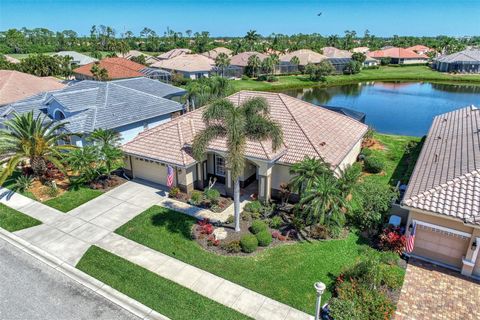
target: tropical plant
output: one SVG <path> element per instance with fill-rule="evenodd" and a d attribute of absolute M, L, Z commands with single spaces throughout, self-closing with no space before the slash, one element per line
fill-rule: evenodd
<path fill-rule="evenodd" d="M 14 189 L 22 193 L 28 191 L 31 187 L 33 183 L 33 179 L 31 176 L 27 175 L 21 175 L 15 180 Z"/>
<path fill-rule="evenodd" d="M 297 210 L 297 214 L 302 218 L 306 225 L 322 224 L 328 227 L 343 226 L 345 219 L 345 210 L 347 203 L 339 188 L 336 178 L 328 174 L 323 174 L 315 178 L 311 187 L 307 188 L 300 200 L 299 205 L 299 210 Z"/>
<path fill-rule="evenodd" d="M 366 59 L 366 55 L 360 52 L 356 52 L 354 53 L 353 53 L 351 57 L 352 59 L 353 60 L 358 62 L 362 64 L 364 63 Z"/>
<path fill-rule="evenodd" d="M 97 161 L 103 166 L 105 170 L 108 177 L 110 177 L 111 172 L 121 166 L 123 159 L 123 153 L 119 147 L 121 141 L 121 137 L 118 132 L 113 130 L 99 129 L 95 129 L 92 133 L 88 138 L 88 140 L 93 142 L 95 146 L 99 147 L 98 157 Z"/>
<path fill-rule="evenodd" d="M 353 165 L 349 165 L 342 169 L 340 169 L 340 173 L 337 181 L 339 189 L 344 197 L 350 197 L 352 192 L 355 188 L 362 173 L 361 171 L 362 169 L 360 163 L 354 163 Z"/>
<path fill-rule="evenodd" d="M 220 71 L 221 69 L 221 76 L 223 77 L 225 74 L 225 69 L 229 67 L 230 63 L 230 59 L 228 55 L 222 52 L 215 58 L 215 65 Z"/>
<path fill-rule="evenodd" d="M 292 165 L 290 169 L 290 174 L 293 176 L 290 181 L 291 190 L 301 196 L 304 191 L 312 187 L 314 182 L 317 177 L 321 175 L 328 174 L 333 175 L 327 163 L 323 159 L 306 156 L 303 160 Z"/>
<path fill-rule="evenodd" d="M 245 40 L 249 45 L 250 51 L 253 51 L 256 43 L 260 38 L 260 35 L 255 31 L 257 30 L 252 30 L 248 31 L 244 38 Z"/>
<path fill-rule="evenodd" d="M 343 70 L 343 73 L 348 75 L 357 74 L 361 71 L 362 65 L 360 62 L 352 60 L 353 61 L 349 61 L 345 66 Z"/>
<path fill-rule="evenodd" d="M 204 159 L 206 150 L 209 143 L 213 140 L 218 138 L 222 138 L 226 139 L 227 150 L 226 164 L 234 183 L 234 202 L 235 230 L 240 232 L 240 184 L 239 177 L 243 173 L 245 162 L 245 157 L 244 155 L 247 139 L 255 141 L 264 141 L 271 138 L 272 144 L 272 149 L 276 150 L 283 144 L 283 134 L 280 125 L 270 119 L 269 114 L 270 109 L 267 102 L 264 98 L 253 98 L 246 101 L 237 107 L 230 101 L 224 99 L 216 101 L 206 108 L 203 113 L 203 117 L 206 127 L 195 136 L 193 144 L 193 152 L 194 158 L 198 161 Z"/>
<path fill-rule="evenodd" d="M 190 82 L 187 86 L 187 93 L 186 98 L 191 110 L 201 107 L 217 99 L 226 97 L 231 91 L 231 84 L 229 80 L 225 78 L 217 76 L 207 78 L 202 78 L 198 80 Z"/>
<path fill-rule="evenodd" d="M 260 59 L 257 55 L 252 55 L 248 58 L 247 65 L 247 74 L 252 75 L 250 76 L 255 77 L 257 74 L 258 76 L 258 71 L 261 67 L 262 63 Z"/>
<path fill-rule="evenodd" d="M 66 133 L 61 133 L 66 123 L 58 123 L 47 120 L 46 116 L 40 115 L 34 117 L 33 111 L 27 113 L 18 115 L 9 120 L 6 120 L 3 124 L 6 129 L 0 130 L 0 153 L 2 157 L 0 165 L 5 165 L 0 173 L 0 186 L 13 173 L 19 163 L 27 161 L 30 163 L 35 178 L 43 178 L 47 170 L 47 162 L 50 162 L 62 171 L 64 167 L 61 160 L 64 158 L 65 152 L 70 151 L 76 147 L 69 145 L 58 145 L 57 141 L 64 140 L 70 135 Z"/>
<path fill-rule="evenodd" d="M 297 66 L 300 64 L 300 61 L 298 57 L 297 56 L 293 56 L 290 60 L 290 63 Z"/>
<path fill-rule="evenodd" d="M 97 162 L 99 157 L 99 151 L 97 147 L 92 145 L 79 148 L 71 151 L 66 158 L 66 161 L 70 168 L 77 174 L 79 178 L 82 183 L 88 183 L 98 178 L 101 174 L 99 167 Z"/>
<path fill-rule="evenodd" d="M 305 73 L 309 75 L 311 80 L 314 81 L 325 81 L 327 76 L 331 74 L 335 71 L 335 69 L 329 61 L 325 60 L 323 61 L 322 61 L 318 64 L 308 64 L 305 69 Z"/>
<path fill-rule="evenodd" d="M 96 80 L 101 81 L 105 81 L 109 79 L 108 71 L 105 68 L 101 67 L 99 62 L 95 62 L 92 66 L 90 70 L 95 81 Z"/>
<path fill-rule="evenodd" d="M 106 146 L 111 146 L 116 147 L 120 146 L 121 142 L 121 137 L 119 133 L 113 130 L 108 129 L 104 129 L 98 128 L 100 129 L 96 129 L 88 136 L 87 140 L 94 143 L 94 144 L 99 145 L 102 149 Z"/>

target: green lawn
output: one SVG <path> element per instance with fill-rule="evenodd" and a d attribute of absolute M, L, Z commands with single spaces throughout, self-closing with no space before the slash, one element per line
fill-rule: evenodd
<path fill-rule="evenodd" d="M 8 231 L 12 232 L 31 227 L 36 226 L 41 224 L 41 222 L 31 217 L 0 203 L 0 227 Z"/>
<path fill-rule="evenodd" d="M 416 161 L 421 150 L 422 143 L 420 143 L 414 148 L 410 154 L 406 154 L 405 147 L 410 141 L 419 142 L 423 139 L 418 137 L 391 135 L 375 133 L 374 136 L 383 146 L 384 150 L 373 150 L 372 155 L 381 159 L 385 163 L 386 167 L 385 172 L 381 174 L 371 175 L 367 176 L 366 179 L 372 179 L 381 183 L 389 183 L 394 186 L 400 179 L 403 183 L 407 183 L 414 168 Z"/>
<path fill-rule="evenodd" d="M 228 320 L 232 319 L 251 319 L 242 314 L 194 292 L 169 280 L 161 277 L 137 265 L 95 246 L 91 246 L 77 265 L 76 267 L 121 292 L 164 315 L 172 319 L 192 319 L 199 320 L 222 319 Z"/>
<path fill-rule="evenodd" d="M 244 90 L 271 91 L 316 86 L 329 86 L 353 83 L 367 81 L 421 81 L 467 83 L 480 84 L 480 75 L 456 75 L 443 73 L 433 70 L 426 66 L 417 66 L 397 67 L 385 66 L 378 69 L 366 69 L 355 75 L 338 75 L 328 76 L 325 82 L 310 81 L 306 75 L 292 76 L 278 76 L 279 81 L 270 83 L 253 80 L 233 80 L 232 84 L 235 91 Z"/>
<path fill-rule="evenodd" d="M 359 255 L 360 248 L 365 246 L 356 234 L 350 234 L 347 238 L 342 240 L 306 242 L 280 246 L 275 248 L 268 249 L 259 254 L 247 257 L 220 256 L 203 250 L 190 236 L 190 230 L 196 219 L 159 206 L 153 206 L 115 231 L 117 233 L 139 243 L 212 273 L 306 312 L 313 313 L 315 302 L 315 291 L 312 285 L 317 281 L 323 281 L 329 286 L 329 290 L 323 295 L 326 302 L 331 296 L 330 287 L 342 268 L 355 262 Z"/>
<path fill-rule="evenodd" d="M 81 187 L 74 190 L 69 190 L 57 197 L 43 202 L 44 204 L 63 212 L 67 212 L 103 194 L 103 192 L 99 190 L 96 190 L 85 187 Z"/>

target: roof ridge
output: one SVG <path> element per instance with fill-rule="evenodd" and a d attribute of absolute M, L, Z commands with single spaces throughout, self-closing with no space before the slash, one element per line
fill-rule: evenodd
<path fill-rule="evenodd" d="M 289 108 L 287 104 L 283 99 L 284 95 L 280 93 L 278 95 L 285 107 L 292 117 L 292 118 L 295 122 L 311 145 L 314 149 L 318 156 L 323 159 L 320 152 L 312 142 L 308 135 L 306 133 L 304 129 L 297 120 Z M 289 98 L 291 97 L 287 96 L 285 96 Z"/>
<path fill-rule="evenodd" d="M 475 170 L 471 171 L 455 177 L 439 185 L 426 190 L 422 192 L 421 193 L 404 200 L 404 202 L 411 201 L 417 201 L 438 192 L 440 190 L 444 190 L 450 186 L 458 181 L 462 181 L 469 178 L 474 175 L 479 175 L 480 171 L 475 169 Z"/>
<path fill-rule="evenodd" d="M 186 162 L 185 155 L 183 151 L 184 142 L 182 129 L 180 123 L 181 125 L 182 121 L 178 121 L 180 122 L 177 122 L 177 128 L 179 136 L 180 147 L 180 151 L 182 158 L 183 164 L 187 163 Z"/>
<path fill-rule="evenodd" d="M 137 89 L 131 88 L 120 84 L 112 83 L 114 82 L 109 82 L 109 84 L 124 88 L 129 90 L 133 90 L 133 91 L 142 93 L 143 94 L 151 96 L 155 98 L 157 98 L 163 100 L 170 100 L 163 97 L 156 96 L 150 93 L 145 92 Z M 142 77 L 138 77 L 136 78 L 140 78 Z M 124 78 L 123 80 L 125 80 Z M 170 101 L 172 101 L 171 99 Z"/>

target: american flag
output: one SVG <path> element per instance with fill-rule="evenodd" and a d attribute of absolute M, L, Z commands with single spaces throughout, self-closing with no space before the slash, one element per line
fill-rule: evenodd
<path fill-rule="evenodd" d="M 172 187 L 173 186 L 174 178 L 174 171 L 172 167 L 171 166 L 167 166 L 167 185 L 168 187 Z"/>
<path fill-rule="evenodd" d="M 405 248 L 407 253 L 409 253 L 413 252 L 414 248 L 415 237 L 416 229 L 416 222 L 414 222 L 412 230 L 409 236 L 407 237 L 406 248 Z"/>

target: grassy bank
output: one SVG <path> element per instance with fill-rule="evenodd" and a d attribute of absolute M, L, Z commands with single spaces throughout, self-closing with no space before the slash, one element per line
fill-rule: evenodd
<path fill-rule="evenodd" d="M 290 76 L 279 76 L 277 82 L 271 82 L 257 81 L 252 79 L 246 80 L 237 80 L 231 82 L 235 91 L 245 90 L 270 91 L 298 88 L 317 86 L 330 86 L 369 81 L 424 81 L 450 83 L 480 84 L 480 75 L 456 75 L 438 72 L 433 70 L 426 66 L 418 66 L 396 67 L 387 66 L 375 69 L 362 70 L 359 74 L 353 75 L 340 75 L 328 76 L 325 82 L 311 81 L 306 75 Z"/>
<path fill-rule="evenodd" d="M 8 231 L 12 232 L 39 225 L 41 224 L 41 222 L 31 217 L 0 203 L 0 227 Z"/>
<path fill-rule="evenodd" d="M 215 302 L 171 281 L 161 277 L 137 265 L 97 247 L 91 246 L 77 265 L 77 268 L 83 271 L 136 300 L 147 306 L 172 319 L 194 319 L 198 320 L 219 319 L 233 320 L 236 319 L 251 319 L 235 311 L 216 302 Z"/>
<path fill-rule="evenodd" d="M 327 284 L 328 289 L 323 296 L 325 302 L 332 296 L 332 284 L 343 268 L 354 263 L 362 254 L 362 249 L 370 250 L 357 235 L 352 233 L 345 239 L 297 243 L 271 248 L 254 255 L 246 257 L 232 256 L 221 256 L 204 250 L 190 235 L 191 228 L 197 221 L 193 218 L 163 207 L 153 206 L 118 229 L 117 233 L 141 244 L 207 271 L 303 311 L 313 314 L 315 303 L 315 291 L 311 288 L 316 281 L 322 281 Z M 398 273 L 403 273 L 399 268 Z"/>

